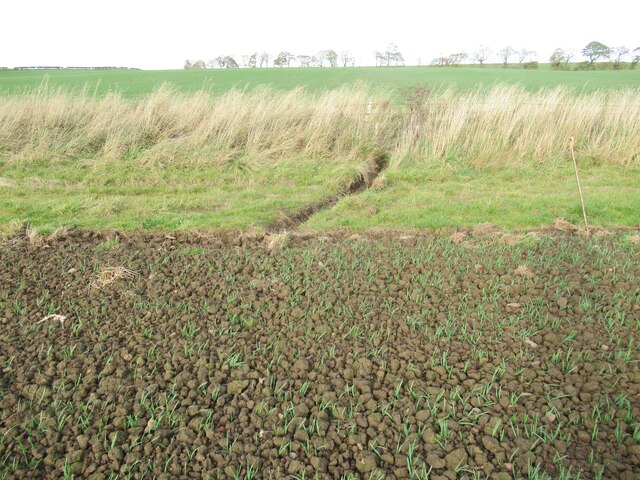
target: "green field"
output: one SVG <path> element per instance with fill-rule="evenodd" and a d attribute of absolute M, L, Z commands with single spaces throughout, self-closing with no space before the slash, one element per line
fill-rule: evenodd
<path fill-rule="evenodd" d="M 78 89 L 86 88 L 95 92 L 120 91 L 125 95 L 133 97 L 150 92 L 167 82 L 181 91 L 189 92 L 203 89 L 217 93 L 225 92 L 232 88 L 250 88 L 260 85 L 268 85 L 276 89 L 287 90 L 300 86 L 310 91 L 322 91 L 335 89 L 347 84 L 364 82 L 374 87 L 400 91 L 426 83 L 436 89 L 445 86 L 463 90 L 475 88 L 480 85 L 489 86 L 501 83 L 518 84 L 531 91 L 560 86 L 566 86 L 579 91 L 591 91 L 605 89 L 637 88 L 640 84 L 640 69 L 615 71 L 551 71 L 547 65 L 542 65 L 540 70 L 529 70 L 488 66 L 484 68 L 472 67 L 406 67 L 306 68 L 294 68 L 143 71 L 109 70 L 96 71 L 88 70 L 34 71 L 0 71 L 0 95 L 19 92 L 37 87 L 44 81 L 55 87 Z"/>
<path fill-rule="evenodd" d="M 205 71 L 0 71 L 0 227 L 7 231 L 27 221 L 42 232 L 73 224 L 82 228 L 173 229 L 265 228 L 288 213 L 341 191 L 368 166 L 373 152 L 384 152 L 387 158 L 382 187 L 339 199 L 333 207 L 316 213 L 299 227 L 313 230 L 347 227 L 356 231 L 377 228 L 451 229 L 489 222 L 510 230 L 525 230 L 548 225 L 559 217 L 580 224 L 582 217 L 568 145 L 574 136 L 590 223 L 608 227 L 640 225 L 640 94 L 640 71 L 557 72 L 494 68 L 403 68 L 246 69 Z M 411 86 L 425 82 L 442 88 L 418 98 L 406 95 Z M 173 87 L 155 88 L 168 82 Z"/>

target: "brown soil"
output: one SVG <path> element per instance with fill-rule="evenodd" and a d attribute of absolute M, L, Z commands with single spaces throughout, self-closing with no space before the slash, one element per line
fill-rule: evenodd
<path fill-rule="evenodd" d="M 636 337 L 640 328 L 640 246 L 619 235 L 585 237 L 566 233 L 543 234 L 510 243 L 466 233 L 452 238 L 427 235 L 291 236 L 282 248 L 268 248 L 262 235 L 108 234 L 72 230 L 34 243 L 22 236 L 0 246 L 0 478 L 287 478 L 428 478 L 533 478 L 560 477 L 633 479 L 640 476 L 640 353 Z"/>

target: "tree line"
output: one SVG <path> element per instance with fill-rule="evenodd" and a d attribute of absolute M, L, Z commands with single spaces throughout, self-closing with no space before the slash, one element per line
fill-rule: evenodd
<path fill-rule="evenodd" d="M 232 55 L 220 55 L 206 62 L 202 60 L 185 60 L 184 69 L 229 68 L 260 68 L 297 66 L 302 67 L 344 67 L 355 66 L 355 57 L 349 50 L 343 50 L 338 54 L 335 50 L 320 50 L 314 55 L 302 54 L 294 54 L 288 51 L 281 51 L 275 57 L 266 51 L 243 55 L 238 59 Z M 579 70 L 635 68 L 640 59 L 640 46 L 632 50 L 625 46 L 611 48 L 597 41 L 592 41 L 579 52 L 575 50 L 555 49 L 549 59 L 552 69 L 571 69 L 572 62 L 580 52 L 586 60 L 572 67 Z M 488 46 L 481 46 L 470 54 L 463 52 L 458 52 L 432 59 L 431 65 L 441 67 L 474 63 L 483 67 L 492 60 L 497 60 L 505 68 L 514 64 L 526 69 L 538 69 L 537 52 L 526 48 L 517 49 L 510 46 L 503 47 L 494 54 Z M 404 55 L 396 44 L 390 43 L 383 49 L 374 51 L 375 66 L 379 67 L 400 66 L 405 64 Z"/>
<path fill-rule="evenodd" d="M 184 69 L 228 68 L 238 68 L 241 66 L 245 68 L 250 68 L 289 67 L 297 65 L 301 67 L 336 67 L 340 66 L 344 67 L 355 66 L 355 57 L 350 51 L 344 50 L 338 53 L 334 50 L 331 49 L 327 50 L 322 50 L 312 55 L 306 54 L 294 54 L 288 51 L 281 51 L 274 57 L 268 52 L 255 52 L 249 55 L 243 55 L 238 59 L 231 55 L 221 55 L 214 58 L 205 63 L 203 60 L 185 60 Z"/>
<path fill-rule="evenodd" d="M 627 67 L 633 70 L 640 60 L 640 46 L 632 50 L 626 46 L 610 47 L 598 41 L 592 41 L 583 48 L 580 53 L 586 60 L 575 65 L 574 69 L 581 70 L 610 69 L 619 70 Z M 558 70 L 566 70 L 570 68 L 570 64 L 578 52 L 574 50 L 566 50 L 562 48 L 556 48 L 548 60 L 552 68 Z"/>

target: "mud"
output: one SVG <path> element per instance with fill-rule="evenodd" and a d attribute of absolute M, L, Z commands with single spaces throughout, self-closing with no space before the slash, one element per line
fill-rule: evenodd
<path fill-rule="evenodd" d="M 282 249 L 268 249 L 262 235 L 123 234 L 70 231 L 39 243 L 16 237 L 0 247 L 0 478 L 351 478 L 544 478 L 637 478 L 640 474 L 640 377 L 637 338 L 640 325 L 640 246 L 619 234 L 590 238 L 560 233 L 525 236 L 504 242 L 467 232 L 455 238 L 380 235 L 293 237 Z"/>

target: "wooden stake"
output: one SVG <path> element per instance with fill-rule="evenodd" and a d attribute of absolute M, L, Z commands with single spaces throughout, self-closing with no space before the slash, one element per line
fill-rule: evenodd
<path fill-rule="evenodd" d="M 570 146 L 573 162 L 576 178 L 577 185 L 579 193 L 583 215 L 584 221 L 588 233 L 589 227 L 587 219 L 586 212 L 583 195 L 580 182 L 578 168 L 574 149 L 575 141 L 573 135 L 570 139 Z"/>

